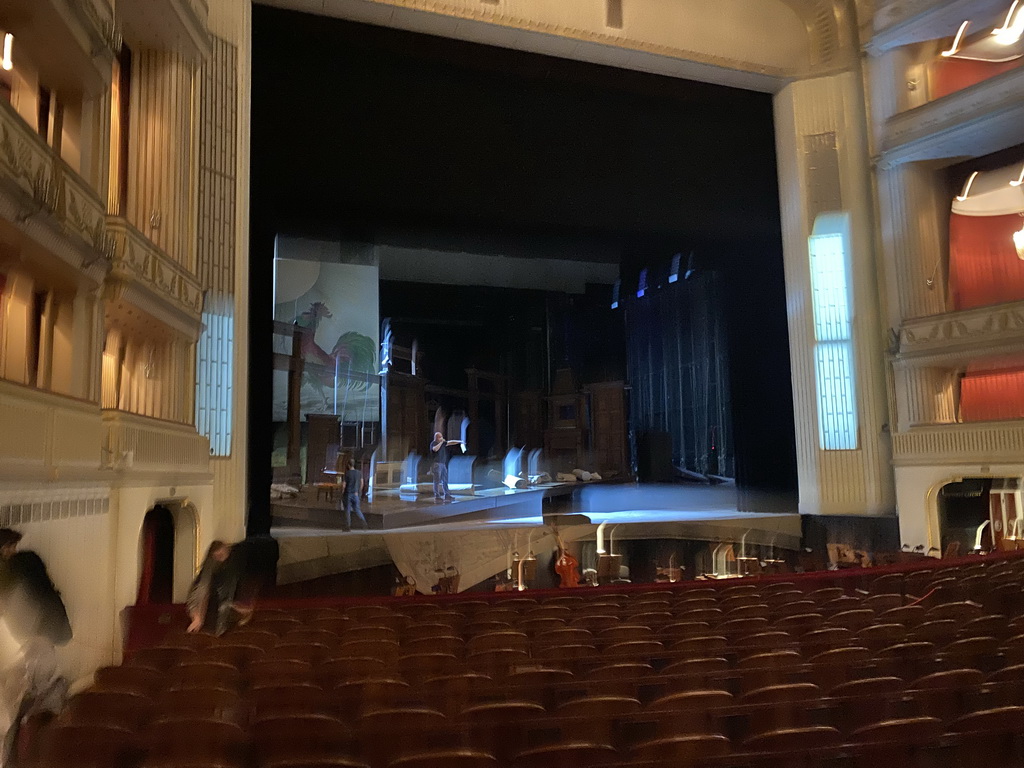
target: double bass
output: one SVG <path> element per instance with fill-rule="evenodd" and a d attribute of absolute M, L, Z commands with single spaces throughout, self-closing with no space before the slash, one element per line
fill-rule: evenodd
<path fill-rule="evenodd" d="M 558 557 L 556 558 L 554 568 L 560 579 L 559 587 L 563 588 L 571 588 L 578 587 L 580 582 L 579 567 L 579 561 L 569 552 L 557 532 L 555 535 L 558 546 Z"/>

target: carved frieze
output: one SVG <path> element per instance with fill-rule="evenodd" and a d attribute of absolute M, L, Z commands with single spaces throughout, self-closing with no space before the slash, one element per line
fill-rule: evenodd
<path fill-rule="evenodd" d="M 56 205 L 57 191 L 54 176 L 52 152 L 46 144 L 20 117 L 6 101 L 0 100 L 0 180 L 6 187 L 18 189 L 27 202 L 38 210 L 53 211 Z M 28 209 L 26 213 L 34 213 Z"/>
<path fill-rule="evenodd" d="M 1008 348 L 1024 346 L 1024 301 L 907 320 L 899 332 L 896 360 L 912 364 L 916 362 L 934 364 L 937 358 L 948 357 L 951 363 L 977 355 L 996 353 Z"/>

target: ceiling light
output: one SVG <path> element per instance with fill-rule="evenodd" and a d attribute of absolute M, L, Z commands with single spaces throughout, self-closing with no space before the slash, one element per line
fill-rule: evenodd
<path fill-rule="evenodd" d="M 4 35 L 3 48 L 3 52 L 2 59 L 0 59 L 0 67 L 5 70 L 9 71 L 13 69 L 12 53 L 13 43 L 13 33 L 7 33 Z"/>
<path fill-rule="evenodd" d="M 966 183 L 962 193 L 956 197 L 956 200 L 960 202 L 964 202 L 968 196 L 972 185 L 979 172 L 975 171 L 970 176 Z"/>
<path fill-rule="evenodd" d="M 1018 42 L 1024 33 L 1024 8 L 1018 9 L 1019 0 L 1014 0 L 1006 17 L 1002 26 L 993 30 L 992 34 L 995 38 L 996 42 L 1002 45 L 1012 45 Z M 1013 16 L 1016 10 L 1016 17 Z"/>
<path fill-rule="evenodd" d="M 954 56 L 959 49 L 960 43 L 966 30 L 970 23 L 970 20 L 966 20 L 961 24 L 950 49 L 941 52 L 941 56 L 946 57 Z"/>

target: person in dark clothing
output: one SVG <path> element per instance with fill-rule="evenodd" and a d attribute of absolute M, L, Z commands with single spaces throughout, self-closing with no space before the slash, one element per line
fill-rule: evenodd
<path fill-rule="evenodd" d="M 55 646 L 67 644 L 72 638 L 72 631 L 63 601 L 53 582 L 41 557 L 33 551 L 17 551 L 23 535 L 9 528 L 1 528 L 0 533 L 0 615 L 12 639 L 20 645 L 21 660 L 15 667 L 4 670 L 9 682 L 16 683 L 17 707 L 3 734 L 4 723 L 0 723 L 0 765 L 4 765 L 17 744 L 22 726 L 34 718 L 51 719 L 62 707 L 67 695 L 68 682 L 59 672 Z"/>
<path fill-rule="evenodd" d="M 343 480 L 343 503 L 346 521 L 345 525 L 346 529 L 351 529 L 353 512 L 359 520 L 363 529 L 368 529 L 368 525 L 360 509 L 360 504 L 363 481 L 362 474 L 355 466 L 354 460 L 350 459 Z"/>
<path fill-rule="evenodd" d="M 61 596 L 49 575 L 45 564 L 39 555 L 32 551 L 17 551 L 22 535 L 9 528 L 0 529 L 0 601 L 4 603 L 6 621 L 13 634 L 23 642 L 30 638 L 41 637 L 56 646 L 66 645 L 72 638 L 72 631 Z"/>
<path fill-rule="evenodd" d="M 453 500 L 453 496 L 448 487 L 448 463 L 449 455 L 448 448 L 449 442 L 445 440 L 442 432 L 436 432 L 431 447 L 434 457 L 434 462 L 432 466 L 434 500 Z"/>
<path fill-rule="evenodd" d="M 242 574 L 243 562 L 239 556 L 232 557 L 232 546 L 222 541 L 214 541 L 209 547 L 207 554 L 186 598 L 186 605 L 191 622 L 188 628 L 189 633 L 203 631 L 220 636 L 229 629 L 235 616 L 235 597 Z"/>

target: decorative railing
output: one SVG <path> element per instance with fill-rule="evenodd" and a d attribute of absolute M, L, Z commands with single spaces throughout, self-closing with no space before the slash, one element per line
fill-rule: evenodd
<path fill-rule="evenodd" d="M 923 426 L 892 434 L 893 462 L 898 465 L 931 464 L 956 464 L 985 465 L 1003 463 L 1019 464 L 1024 458 L 1024 420 L 1016 421 Z"/>
<path fill-rule="evenodd" d="M 209 473 L 210 456 L 209 441 L 191 426 L 152 418 L 117 410 L 104 410 L 102 418 L 106 433 L 106 444 L 103 450 L 105 467 L 116 470 L 146 472 Z"/>
<path fill-rule="evenodd" d="M 129 282 L 138 282 L 155 292 L 196 321 L 200 318 L 203 305 L 203 290 L 198 278 L 166 254 L 122 217 L 107 217 L 106 226 L 113 243 L 113 276 Z"/>
<path fill-rule="evenodd" d="M 97 404 L 6 381 L 0 381 L 0 423 L 3 427 L 0 443 L 0 477 L 9 476 L 21 480 L 31 477 L 38 479 L 58 479 L 64 474 L 98 470 L 100 465 L 99 449 L 102 433 L 100 410 Z"/>
<path fill-rule="evenodd" d="M 9 188 L 16 188 L 26 200 L 26 215 L 42 211 L 53 213 L 57 203 L 57 185 L 54 178 L 54 156 L 52 150 L 42 138 L 32 130 L 8 102 L 0 99 L 0 182 Z"/>

